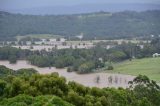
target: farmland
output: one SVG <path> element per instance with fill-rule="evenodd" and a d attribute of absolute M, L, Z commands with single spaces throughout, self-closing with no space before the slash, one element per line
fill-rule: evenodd
<path fill-rule="evenodd" d="M 48 34 L 27 34 L 29 35 L 20 36 L 16 36 L 16 39 L 18 40 L 28 37 L 33 38 L 46 39 L 55 38 L 62 37 L 60 35 L 56 35 Z"/>
<path fill-rule="evenodd" d="M 123 74 L 136 75 L 136 76 L 140 74 L 145 75 L 147 75 L 150 79 L 160 82 L 160 58 L 145 58 L 143 59 L 135 59 L 131 61 L 127 61 L 116 64 L 114 64 L 114 69 L 113 71 L 109 71 L 109 72 L 114 73 L 119 73 Z"/>

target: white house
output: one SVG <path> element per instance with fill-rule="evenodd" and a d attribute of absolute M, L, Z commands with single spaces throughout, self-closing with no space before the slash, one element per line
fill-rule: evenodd
<path fill-rule="evenodd" d="M 109 49 L 115 47 L 114 45 L 108 45 L 107 44 L 106 49 Z"/>
<path fill-rule="evenodd" d="M 31 45 L 33 43 L 30 41 L 26 41 L 26 45 Z"/>
<path fill-rule="evenodd" d="M 143 49 L 144 47 L 144 45 L 139 45 L 140 49 Z"/>
<path fill-rule="evenodd" d="M 49 42 L 44 42 L 45 45 L 62 45 L 62 43 L 60 42 L 54 41 L 56 42 L 51 41 L 53 42 L 47 41 Z"/>
<path fill-rule="evenodd" d="M 154 52 L 153 57 L 160 57 L 160 54 L 156 53 L 155 54 Z"/>
<path fill-rule="evenodd" d="M 80 38 L 78 39 L 82 40 L 83 36 L 84 35 L 80 35 L 75 37 Z"/>
<path fill-rule="evenodd" d="M 42 45 L 43 42 L 41 41 L 35 41 L 34 43 L 37 45 Z"/>
<path fill-rule="evenodd" d="M 46 39 L 41 39 L 41 40 L 43 43 L 47 41 Z"/>
<path fill-rule="evenodd" d="M 64 38 L 60 38 L 60 42 L 65 42 L 67 40 Z"/>
<path fill-rule="evenodd" d="M 58 40 L 54 39 L 49 39 L 50 42 L 56 42 Z"/>
<path fill-rule="evenodd" d="M 153 35 L 149 35 L 153 38 L 155 36 Z"/>

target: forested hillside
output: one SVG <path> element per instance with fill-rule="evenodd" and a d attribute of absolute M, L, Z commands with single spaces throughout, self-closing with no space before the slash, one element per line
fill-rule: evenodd
<path fill-rule="evenodd" d="M 130 11 L 120 12 L 114 13 L 102 12 L 86 14 L 66 15 L 47 15 L 43 16 L 33 15 L 29 15 L 13 14 L 5 12 L 0 11 L 0 36 L 1 40 L 5 35 L 5 38 L 9 37 L 13 37 L 18 35 L 35 34 L 52 34 L 66 36 L 74 36 L 78 35 L 82 33 L 84 34 L 85 38 L 95 38 L 93 37 L 102 38 L 124 37 L 143 36 L 148 36 L 152 34 L 155 35 L 159 35 L 160 33 L 160 11 L 154 11 L 136 12 Z"/>

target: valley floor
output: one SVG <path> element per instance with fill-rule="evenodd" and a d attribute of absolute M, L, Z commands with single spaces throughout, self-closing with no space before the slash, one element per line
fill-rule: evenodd
<path fill-rule="evenodd" d="M 138 59 L 134 59 L 131 61 L 127 61 L 115 64 L 114 65 L 114 70 L 110 71 L 106 71 L 112 73 L 116 73 L 125 74 L 132 75 L 136 76 L 139 75 L 139 74 L 148 76 L 149 78 L 158 82 L 160 82 L 160 57 L 156 57 L 158 58 L 150 58 Z"/>

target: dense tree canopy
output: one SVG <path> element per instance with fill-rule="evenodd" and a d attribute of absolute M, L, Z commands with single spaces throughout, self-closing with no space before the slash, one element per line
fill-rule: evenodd
<path fill-rule="evenodd" d="M 0 105 L 7 106 L 75 106 L 65 101 L 58 97 L 50 95 L 40 96 L 34 97 L 27 95 L 19 95 L 17 96 L 12 98 L 4 99 L 4 100 L 0 102 Z"/>
<path fill-rule="evenodd" d="M 42 75 L 34 73 L 30 74 L 30 70 L 29 72 L 30 76 L 28 76 L 24 75 L 28 72 L 27 70 L 29 69 L 25 69 L 25 74 L 12 75 L 8 73 L 7 77 L 6 74 L 1 74 L 1 76 L 5 75 L 6 77 L 4 78 L 0 77 L 0 105 L 7 106 L 26 106 L 30 105 L 35 106 L 43 106 L 41 105 L 50 106 L 104 106 L 155 106 L 159 106 L 160 104 L 160 87 L 154 81 L 150 81 L 147 76 L 139 76 L 129 83 L 131 84 L 130 88 L 125 89 L 121 88 L 116 89 L 114 88 L 104 88 L 102 89 L 94 87 L 92 88 L 86 87 L 77 83 L 73 82 L 69 82 L 67 83 L 65 78 L 64 77 L 60 77 L 57 73 L 53 73 L 49 75 Z M 3 73 L 5 71 L 9 71 L 7 70 L 14 71 L 4 67 L 0 67 L 0 73 Z"/>

